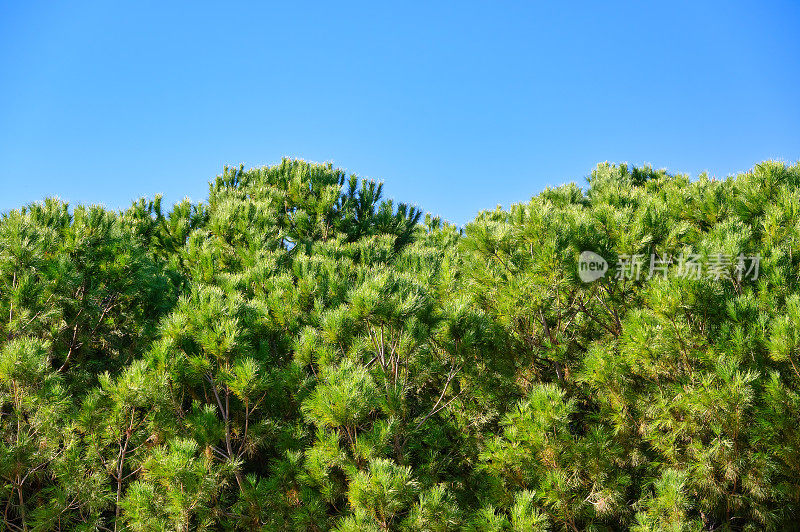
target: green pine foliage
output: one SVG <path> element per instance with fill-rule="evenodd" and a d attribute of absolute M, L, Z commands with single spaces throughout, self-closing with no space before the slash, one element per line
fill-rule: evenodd
<path fill-rule="evenodd" d="M 382 185 L 327 166 L 286 159 L 276 166 L 254 169 L 228 168 L 211 183 L 207 203 L 180 202 L 166 213 L 160 198 L 136 201 L 123 213 L 47 200 L 1 215 L 0 235 L 0 530 L 192 531 L 203 530 L 389 531 L 789 530 L 800 521 L 800 165 L 766 162 L 722 181 L 605 163 L 593 170 L 585 190 L 574 184 L 546 190 L 525 203 L 483 212 L 462 229 L 383 197 Z M 760 257 L 759 275 L 741 275 L 734 260 L 721 264 L 711 276 L 685 276 L 674 263 L 663 275 L 616 278 L 614 267 L 631 255 L 660 258 L 693 256 L 705 264 L 740 255 Z M 589 284 L 579 278 L 579 255 L 589 250 L 605 258 L 613 271 Z"/>

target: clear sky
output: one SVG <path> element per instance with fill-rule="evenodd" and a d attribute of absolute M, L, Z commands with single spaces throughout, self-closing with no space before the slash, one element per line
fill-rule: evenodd
<path fill-rule="evenodd" d="M 488 2 L 241 3 L 227 2 L 50 2 L 0 0 L 0 212 L 53 194 L 65 200 L 124 208 L 137 197 L 163 193 L 168 202 L 207 197 L 207 182 L 227 164 L 254 166 L 278 162 L 283 155 L 333 163 L 362 176 L 384 180 L 387 196 L 412 203 L 461 225 L 482 209 L 523 201 L 547 186 L 583 180 L 599 161 L 646 163 L 695 176 L 704 170 L 722 178 L 770 157 L 794 162 L 800 158 L 800 2 L 663 2 L 658 6 L 637 2 L 534 3 Z"/>

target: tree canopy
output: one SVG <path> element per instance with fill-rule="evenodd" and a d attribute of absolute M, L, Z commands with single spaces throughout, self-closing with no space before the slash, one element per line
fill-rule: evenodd
<path fill-rule="evenodd" d="M 383 185 L 323 164 L 286 159 L 274 167 L 228 168 L 210 184 L 207 202 L 183 201 L 166 210 L 160 198 L 138 200 L 121 213 L 49 199 L 8 212 L 0 217 L 0 511 L 4 530 L 192 530 L 402 531 L 786 530 L 800 523 L 800 168 L 771 160 L 723 181 L 609 163 L 597 165 L 584 189 L 575 184 L 546 189 L 528 202 L 482 212 L 462 229 L 383 195 Z M 579 276 L 585 251 L 603 259 L 609 270 L 591 283 Z"/>

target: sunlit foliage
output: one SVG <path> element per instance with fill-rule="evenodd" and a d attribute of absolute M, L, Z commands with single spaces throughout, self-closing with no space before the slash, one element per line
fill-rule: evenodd
<path fill-rule="evenodd" d="M 246 530 L 433 531 L 476 530 L 783 530 L 796 528 L 800 513 L 800 166 L 768 161 L 725 181 L 605 163 L 593 170 L 585 190 L 574 184 L 545 190 L 525 203 L 483 212 L 462 229 L 383 197 L 383 186 L 328 166 L 287 159 L 275 166 L 254 169 L 228 168 L 211 183 L 206 203 L 183 201 L 166 213 L 160 199 L 136 201 L 123 213 L 49 200 L 6 213 L 0 220 L 0 508 L 4 530 Z M 721 265 L 712 276 L 685 276 L 676 263 L 658 275 L 648 276 L 649 259 L 691 256 L 707 263 L 724 256 L 760 257 L 759 274 L 741 275 L 735 260 Z M 579 256 L 588 250 L 607 259 L 609 274 L 589 284 L 579 278 Z M 614 276 L 617 264 L 636 254 L 646 258 L 641 277 Z"/>

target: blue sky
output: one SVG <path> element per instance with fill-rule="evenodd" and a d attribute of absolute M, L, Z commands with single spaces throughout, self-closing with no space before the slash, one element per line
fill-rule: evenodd
<path fill-rule="evenodd" d="M 283 155 L 333 163 L 362 176 L 384 180 L 386 194 L 462 225 L 482 209 L 523 201 L 547 186 L 583 179 L 601 161 L 644 163 L 695 176 L 704 171 L 720 177 L 747 169 L 764 158 L 800 160 L 800 5 L 796 2 L 674 2 L 646 6 L 641 2 L 568 2 L 549 5 L 528 2 L 282 3 L 164 2 L 0 2 L 0 212 L 53 194 L 66 200 L 124 209 L 136 197 L 163 193 L 168 202 L 207 197 L 207 182 L 227 164 L 254 166 L 278 162 Z"/>

